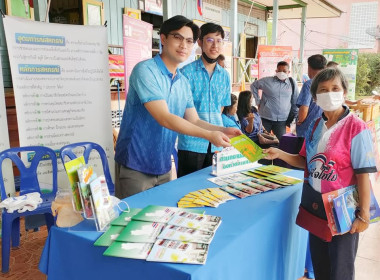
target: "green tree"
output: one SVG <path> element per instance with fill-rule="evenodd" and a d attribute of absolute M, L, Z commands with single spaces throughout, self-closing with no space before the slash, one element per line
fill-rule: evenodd
<path fill-rule="evenodd" d="M 359 53 L 358 60 L 356 80 L 356 95 L 361 96 L 372 95 L 372 91 L 379 87 L 380 87 L 380 54 L 372 53 Z"/>

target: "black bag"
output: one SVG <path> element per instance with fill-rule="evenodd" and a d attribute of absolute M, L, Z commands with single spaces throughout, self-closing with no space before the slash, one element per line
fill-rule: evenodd
<path fill-rule="evenodd" d="M 286 126 L 290 127 L 290 125 L 297 116 L 297 114 L 296 113 L 292 111 L 292 106 L 294 105 L 291 105 L 291 107 L 288 117 L 286 121 Z M 292 102 L 295 91 L 295 83 L 293 79 L 294 78 L 289 77 L 289 80 L 291 84 L 292 88 L 291 102 Z"/>

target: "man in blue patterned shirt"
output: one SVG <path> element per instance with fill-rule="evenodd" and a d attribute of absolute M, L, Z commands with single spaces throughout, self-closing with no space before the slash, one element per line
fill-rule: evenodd
<path fill-rule="evenodd" d="M 187 59 L 195 42 L 198 38 L 199 28 L 190 20 L 182 16 L 174 16 L 163 23 L 160 30 L 160 36 L 162 47 L 162 54 L 138 63 L 133 70 L 130 76 L 128 94 L 115 151 L 116 171 L 115 189 L 117 198 L 123 198 L 164 183 L 170 180 L 171 156 L 177 136 L 177 132 L 207 139 L 217 146 L 230 146 L 228 136 L 235 136 L 241 134 L 237 129 L 220 127 L 212 125 L 199 119 L 198 115 L 194 107 L 190 86 L 187 80 L 178 70 L 178 65 Z"/>
<path fill-rule="evenodd" d="M 222 51 L 224 42 L 224 31 L 221 26 L 213 23 L 207 23 L 201 26 L 201 32 L 198 44 L 202 50 L 202 56 L 197 60 L 183 67 L 181 71 L 189 80 L 195 107 L 200 119 L 214 125 L 223 126 L 222 116 L 223 106 L 230 106 L 230 93 L 231 89 L 229 73 L 217 63 L 218 58 Z M 178 142 L 178 177 L 180 177 L 211 165 L 214 152 L 220 150 L 206 139 L 180 134 Z"/>

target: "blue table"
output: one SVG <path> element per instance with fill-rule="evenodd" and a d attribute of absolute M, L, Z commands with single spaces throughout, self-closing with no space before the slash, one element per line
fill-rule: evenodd
<path fill-rule="evenodd" d="M 304 272 L 307 232 L 295 225 L 295 221 L 301 196 L 302 184 L 297 185 L 247 198 L 233 200 L 221 205 L 217 208 L 204 208 L 207 214 L 222 216 L 222 222 L 211 244 L 206 265 L 198 265 L 162 263 L 149 262 L 142 260 L 108 257 L 102 255 L 106 248 L 93 246 L 94 241 L 101 235 L 95 229 L 92 221 L 85 221 L 70 229 L 64 228 L 52 227 L 45 245 L 39 265 L 40 270 L 47 275 L 49 280 L 62 279 L 69 280 L 100 279 L 104 280 L 119 279 L 128 279 L 203 280 L 226 279 L 295 280 L 302 276 Z M 176 202 L 190 191 L 217 186 L 207 180 L 210 176 L 210 167 L 133 196 L 126 199 L 130 206 L 136 208 L 142 208 L 150 204 L 170 206 L 176 206 Z M 287 174 L 303 179 L 303 172 L 294 170 Z"/>

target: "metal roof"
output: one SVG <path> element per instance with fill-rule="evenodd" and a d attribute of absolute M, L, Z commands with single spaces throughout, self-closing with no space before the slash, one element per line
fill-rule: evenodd
<path fill-rule="evenodd" d="M 323 0 L 278 0 L 279 8 L 278 19 L 301 19 L 302 7 L 306 6 L 306 18 L 321 18 L 340 17 L 343 11 L 338 8 L 331 3 L 327 1 Z M 245 0 L 240 1 L 249 4 L 253 2 L 255 7 L 269 12 L 273 10 L 273 0 L 261 0 L 257 1 Z"/>

